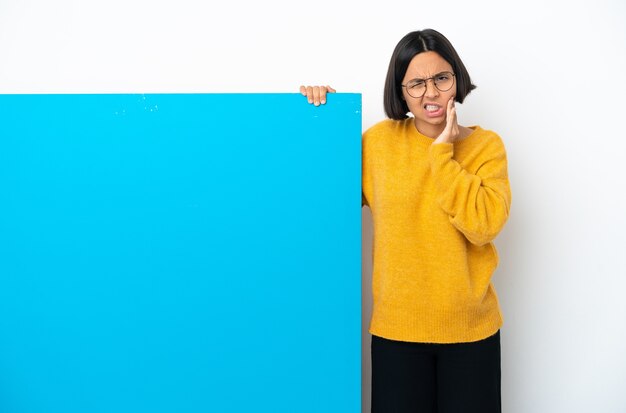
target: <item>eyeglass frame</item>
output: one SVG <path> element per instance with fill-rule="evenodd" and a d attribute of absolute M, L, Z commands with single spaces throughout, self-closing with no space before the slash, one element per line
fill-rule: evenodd
<path fill-rule="evenodd" d="M 435 88 L 441 92 L 445 92 L 450 90 L 454 86 L 456 74 L 454 72 L 446 71 L 442 71 L 431 77 L 423 79 L 417 78 L 409 80 L 405 86 L 405 84 L 401 84 L 402 87 L 407 88 L 407 94 L 412 97 L 417 99 L 422 97 L 426 94 L 427 88 L 427 81 L 432 80 Z M 408 91 L 407 85 L 411 82 L 417 80 L 424 82 L 424 93 L 417 97 L 412 96 Z M 445 74 L 452 74 L 453 82 L 450 88 L 443 90 L 438 87 L 435 81 L 435 78 L 440 75 Z"/>

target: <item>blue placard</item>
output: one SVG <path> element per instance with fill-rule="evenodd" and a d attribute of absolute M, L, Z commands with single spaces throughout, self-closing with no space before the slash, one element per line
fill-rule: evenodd
<path fill-rule="evenodd" d="M 299 94 L 190 94 L 104 95 L 0 95 L 0 413 L 170 412 L 360 412 L 361 348 L 361 207 L 361 96 L 357 94 L 331 94 L 326 105 L 315 107 Z"/>

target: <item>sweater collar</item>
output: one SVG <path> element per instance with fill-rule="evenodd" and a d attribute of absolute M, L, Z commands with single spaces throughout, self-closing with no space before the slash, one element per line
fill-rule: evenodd
<path fill-rule="evenodd" d="M 431 138 L 419 132 L 415 126 L 414 117 L 409 117 L 403 121 L 405 130 L 410 138 L 416 141 L 421 145 L 427 147 L 431 145 L 435 140 L 434 138 Z M 468 141 L 473 141 L 478 134 L 479 136 L 481 129 L 479 125 L 473 125 L 468 127 L 474 131 L 462 140 L 454 142 L 454 147 L 460 147 L 466 145 Z"/>

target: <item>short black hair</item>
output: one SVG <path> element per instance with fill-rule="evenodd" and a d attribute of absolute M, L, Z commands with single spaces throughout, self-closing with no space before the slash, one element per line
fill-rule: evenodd
<path fill-rule="evenodd" d="M 415 55 L 427 51 L 433 51 L 437 53 L 450 64 L 455 75 L 457 90 L 455 101 L 462 103 L 467 95 L 476 87 L 471 81 L 467 70 L 453 46 L 445 36 L 433 29 L 423 29 L 425 30 L 411 32 L 404 36 L 396 46 L 391 57 L 384 88 L 384 111 L 389 118 L 397 120 L 406 119 L 409 111 L 408 105 L 402 98 L 401 84 L 409 64 Z"/>

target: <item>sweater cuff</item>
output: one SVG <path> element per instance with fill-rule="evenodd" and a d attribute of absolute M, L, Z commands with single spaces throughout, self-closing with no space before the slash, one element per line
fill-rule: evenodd
<path fill-rule="evenodd" d="M 442 195 L 448 192 L 452 186 L 454 181 L 460 172 L 460 166 L 453 160 L 454 146 L 452 143 L 441 143 L 437 144 L 433 144 L 429 147 L 428 156 L 430 163 L 431 170 L 433 174 L 436 186 L 438 190 Z"/>
<path fill-rule="evenodd" d="M 429 154 L 432 162 L 433 158 L 443 154 L 449 153 L 453 153 L 454 148 L 454 144 L 452 143 L 439 143 L 435 144 L 431 144 L 429 148 Z"/>
<path fill-rule="evenodd" d="M 453 158 L 454 151 L 454 147 L 453 143 L 440 143 L 436 144 L 431 144 L 428 151 L 428 157 L 430 162 L 431 168 L 439 172 L 443 166 Z"/>

